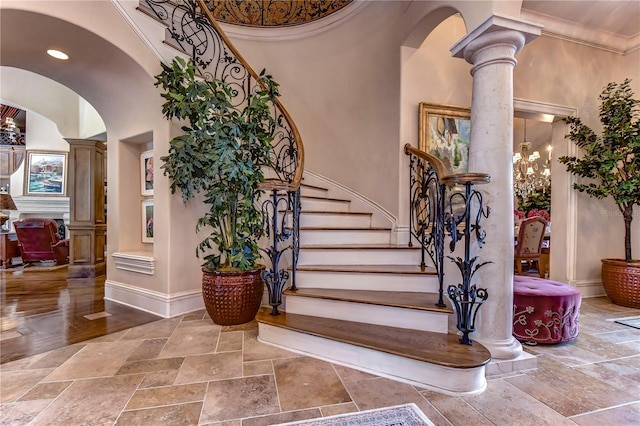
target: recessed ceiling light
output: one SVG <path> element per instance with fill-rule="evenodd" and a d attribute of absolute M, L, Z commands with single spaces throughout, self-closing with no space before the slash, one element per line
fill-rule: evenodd
<path fill-rule="evenodd" d="M 64 60 L 68 60 L 69 58 L 69 56 L 65 53 L 61 51 L 53 49 L 46 50 L 49 55 L 57 59 Z"/>

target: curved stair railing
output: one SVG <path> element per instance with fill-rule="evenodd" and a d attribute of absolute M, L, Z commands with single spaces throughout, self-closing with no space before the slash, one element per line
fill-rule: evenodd
<path fill-rule="evenodd" d="M 272 107 L 276 125 L 269 175 L 260 188 L 271 194 L 263 203 L 262 208 L 264 216 L 263 229 L 271 244 L 264 250 L 271 264 L 263 273 L 263 279 L 267 287 L 273 315 L 278 315 L 284 288 L 290 277 L 292 290 L 296 289 L 295 278 L 299 248 L 300 186 L 304 165 L 304 149 L 301 137 L 293 120 L 277 97 Z M 233 45 L 215 19 L 203 0 L 143 0 L 157 18 L 165 24 L 177 48 L 190 55 L 205 80 L 213 78 L 225 81 L 233 90 L 239 106 L 245 103 L 249 93 L 258 89 L 265 88 L 258 75 Z M 288 271 L 280 266 L 280 258 L 290 248 L 292 252 L 291 277 Z"/>
<path fill-rule="evenodd" d="M 437 306 L 444 307 L 444 267 L 445 237 L 450 237 L 449 250 L 453 253 L 457 243 L 464 239 L 464 258 L 447 256 L 460 270 L 462 282 L 457 285 L 448 285 L 447 294 L 455 308 L 458 330 L 462 332 L 460 343 L 471 345 L 469 334 L 474 331 L 477 312 L 488 296 L 487 290 L 470 283 L 477 269 L 491 262 L 477 263 L 477 256 L 470 258 L 471 237 L 474 236 L 479 247 L 483 246 L 486 234 L 480 225 L 481 217 L 488 217 L 490 209 L 483 207 L 483 199 L 481 193 L 471 188 L 477 184 L 485 184 L 490 182 L 490 175 L 481 173 L 450 174 L 441 160 L 406 143 L 403 150 L 410 158 L 410 233 L 409 246 L 413 245 L 414 237 L 422 247 L 421 268 L 426 268 L 425 253 L 429 256 L 436 270 L 439 284 L 439 298 Z M 455 190 L 455 186 L 464 186 L 464 191 Z"/>

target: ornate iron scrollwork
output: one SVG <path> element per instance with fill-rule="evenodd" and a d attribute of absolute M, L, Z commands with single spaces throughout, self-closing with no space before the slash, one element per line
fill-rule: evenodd
<path fill-rule="evenodd" d="M 491 262 L 477 263 L 478 257 L 470 258 L 471 237 L 474 235 L 479 247 L 483 246 L 486 234 L 480 225 L 481 217 L 488 217 L 490 208 L 484 208 L 482 196 L 478 191 L 472 190 L 473 184 L 488 183 L 490 178 L 485 174 L 473 173 L 442 176 L 445 169 L 439 159 L 405 144 L 405 152 L 410 158 L 410 247 L 414 238 L 420 242 L 422 248 L 421 267 L 425 269 L 425 253 L 428 254 L 437 272 L 439 284 L 439 297 L 438 306 L 445 306 L 443 298 L 445 236 L 450 236 L 449 248 L 451 252 L 455 251 L 457 243 L 464 239 L 464 258 L 447 256 L 460 270 L 462 281 L 459 285 L 448 285 L 447 293 L 453 304 L 456 313 L 458 330 L 462 332 L 461 344 L 473 344 L 468 335 L 475 330 L 475 322 L 478 310 L 488 297 L 488 291 L 471 284 L 472 277 L 479 268 Z M 464 185 L 464 192 L 454 190 L 455 185 Z"/>
<path fill-rule="evenodd" d="M 443 269 L 444 247 L 444 196 L 445 186 L 440 184 L 436 169 L 428 161 L 410 154 L 410 228 L 411 236 L 420 242 L 422 248 L 421 255 L 421 269 L 426 268 L 425 253 L 428 254 L 436 270 L 439 283 L 439 299 L 436 306 L 441 307 L 445 306 L 443 298 L 443 282 L 444 274 Z M 412 247 L 412 237 L 408 244 Z"/>
<path fill-rule="evenodd" d="M 455 249 L 456 245 L 460 240 L 464 239 L 464 258 L 447 256 L 450 260 L 456 264 L 461 274 L 462 282 L 457 285 L 448 285 L 447 294 L 454 305 L 457 319 L 457 329 L 463 333 L 460 343 L 471 345 L 472 342 L 468 335 L 475 330 L 475 323 L 477 314 L 480 307 L 488 297 L 488 290 L 471 285 L 472 277 L 478 269 L 491 262 L 489 261 L 476 264 L 478 256 L 470 257 L 471 234 L 475 234 L 477 245 L 482 248 L 487 233 L 480 226 L 481 217 L 488 217 L 490 208 L 483 208 L 482 194 L 472 189 L 473 181 L 465 181 L 465 193 L 455 192 L 449 196 L 447 203 L 448 210 L 445 215 L 446 229 L 451 238 L 449 248 L 452 253 Z M 455 213 L 456 206 L 463 206 L 463 210 Z M 474 206 L 477 209 L 474 222 L 472 219 Z M 463 225 L 462 231 L 458 229 Z"/>

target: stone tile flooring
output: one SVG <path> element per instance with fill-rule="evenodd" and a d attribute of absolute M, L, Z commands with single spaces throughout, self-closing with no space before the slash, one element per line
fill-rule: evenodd
<path fill-rule="evenodd" d="M 605 298 L 583 299 L 580 336 L 576 342 L 564 345 L 525 347 L 527 351 L 538 356 L 538 369 L 489 380 L 487 390 L 480 395 L 461 397 L 447 396 L 282 350 L 258 342 L 256 323 L 233 327 L 221 327 L 213 324 L 204 312 L 155 322 L 1 365 L 0 370 L 0 422 L 4 425 L 195 425 L 253 426 L 273 424 L 413 402 L 437 425 L 604 425 L 613 426 L 640 425 L 640 330 L 614 323 L 611 319 L 640 315 L 640 310 L 613 305 Z"/>

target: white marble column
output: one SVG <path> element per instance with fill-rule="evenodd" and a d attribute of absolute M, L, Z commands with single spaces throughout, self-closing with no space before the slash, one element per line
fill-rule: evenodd
<path fill-rule="evenodd" d="M 471 113 L 471 130 L 469 172 L 490 173 L 491 183 L 474 187 L 482 194 L 485 206 L 489 206 L 491 210 L 489 217 L 482 220 L 481 224 L 486 233 L 485 245 L 481 250 L 473 239 L 471 257 L 478 256 L 479 262 L 488 261 L 493 262 L 478 270 L 471 283 L 488 290 L 488 299 L 480 309 L 476 323 L 476 332 L 469 336 L 489 349 L 494 359 L 514 359 L 522 353 L 522 346 L 512 335 L 513 301 L 513 264 L 514 240 L 512 155 L 513 151 L 513 70 L 517 62 L 514 55 L 526 44 L 540 34 L 540 27 L 501 16 L 492 16 L 450 49 L 455 57 L 462 57 L 472 64 L 473 87 Z"/>

